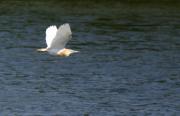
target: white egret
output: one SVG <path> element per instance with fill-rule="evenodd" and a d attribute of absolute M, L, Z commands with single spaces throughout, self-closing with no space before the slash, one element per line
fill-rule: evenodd
<path fill-rule="evenodd" d="M 67 43 L 72 37 L 72 33 L 70 27 L 71 26 L 67 23 L 62 25 L 57 29 L 56 25 L 50 26 L 46 29 L 46 41 L 47 47 L 45 48 L 37 49 L 37 51 L 41 51 L 44 52 L 46 51 L 53 55 L 66 56 L 64 57 L 68 56 L 73 53 L 80 52 L 78 51 L 77 51 L 70 49 L 65 48 L 65 46 Z"/>

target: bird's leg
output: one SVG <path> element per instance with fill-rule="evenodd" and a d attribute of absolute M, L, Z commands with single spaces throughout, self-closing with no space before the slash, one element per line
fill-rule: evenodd
<path fill-rule="evenodd" d="M 37 49 L 37 51 L 42 52 L 48 51 L 47 50 L 47 48 L 39 48 L 41 49 Z"/>

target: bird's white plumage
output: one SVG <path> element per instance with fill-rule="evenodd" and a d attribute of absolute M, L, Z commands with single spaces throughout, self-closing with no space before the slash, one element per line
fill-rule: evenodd
<path fill-rule="evenodd" d="M 72 33 L 70 28 L 69 24 L 65 24 L 61 25 L 58 29 L 55 37 L 52 41 L 51 46 L 50 48 L 53 49 L 59 49 L 59 50 L 64 48 L 66 44 L 71 38 Z"/>
<path fill-rule="evenodd" d="M 57 30 L 56 26 L 51 26 L 47 29 L 46 33 L 46 37 L 47 35 L 49 36 L 45 38 L 47 38 L 46 40 L 48 48 L 48 52 L 52 53 L 52 54 L 56 53 L 60 50 L 64 49 L 66 44 L 67 44 L 67 42 L 71 39 L 72 33 L 70 27 L 71 26 L 68 23 L 61 25 L 58 29 L 57 31 L 56 28 Z"/>
<path fill-rule="evenodd" d="M 37 51 L 41 51 L 44 52 L 46 51 L 53 55 L 65 56 L 64 57 L 71 55 L 69 54 L 80 52 L 75 50 L 65 48 L 65 46 L 67 43 L 72 37 L 72 33 L 70 27 L 71 26 L 67 23 L 62 25 L 57 29 L 57 27 L 53 25 L 54 26 L 49 26 L 46 30 L 46 39 L 47 47 L 45 48 L 37 49 Z"/>
<path fill-rule="evenodd" d="M 47 48 L 50 48 L 51 46 L 52 41 L 55 37 L 57 32 L 57 27 L 53 25 L 54 26 L 49 26 L 46 30 L 46 40 Z"/>

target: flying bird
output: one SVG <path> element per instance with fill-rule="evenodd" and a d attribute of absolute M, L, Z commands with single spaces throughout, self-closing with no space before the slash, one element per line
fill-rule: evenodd
<path fill-rule="evenodd" d="M 37 49 L 37 51 L 44 52 L 49 52 L 49 54 L 54 55 L 62 56 L 66 57 L 71 55 L 72 53 L 76 53 L 80 51 L 77 51 L 70 49 L 65 48 L 65 47 L 67 43 L 72 37 L 72 33 L 70 27 L 71 26 L 67 23 L 62 25 L 57 29 L 58 28 L 54 25 L 50 26 L 46 29 L 46 41 L 47 47 L 45 48 Z"/>

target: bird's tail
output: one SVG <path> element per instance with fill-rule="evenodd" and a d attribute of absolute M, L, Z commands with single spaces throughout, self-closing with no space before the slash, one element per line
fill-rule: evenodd
<path fill-rule="evenodd" d="M 39 48 L 41 49 L 37 49 L 37 51 L 42 52 L 46 52 L 47 50 L 47 48 Z"/>

